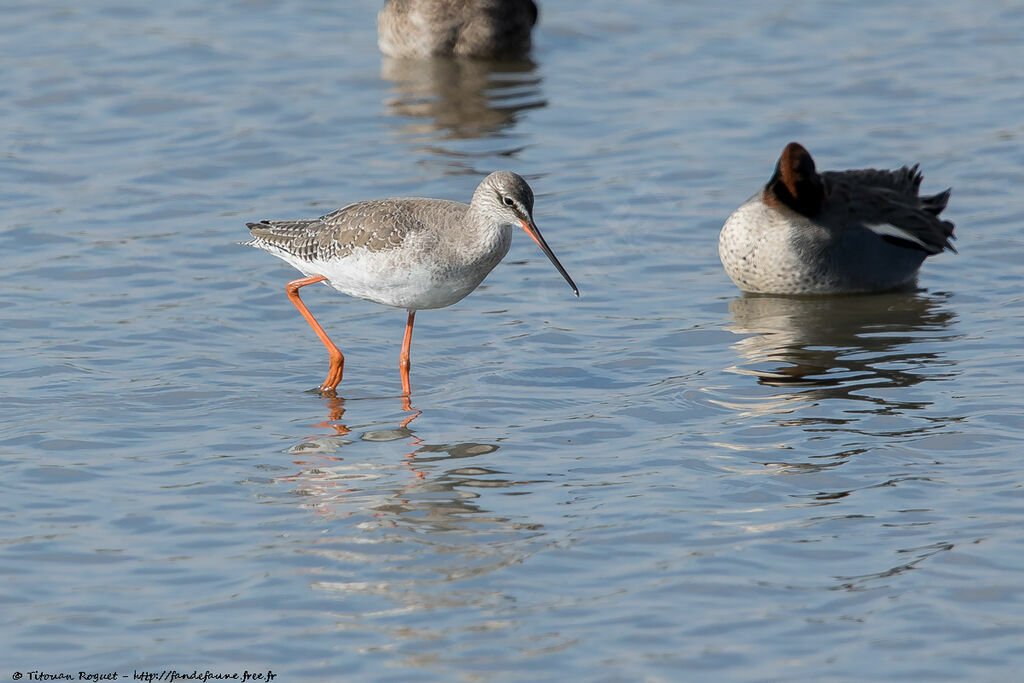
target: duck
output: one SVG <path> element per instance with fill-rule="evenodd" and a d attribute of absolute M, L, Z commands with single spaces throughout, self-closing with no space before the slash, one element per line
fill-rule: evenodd
<path fill-rule="evenodd" d="M 773 174 L 764 187 L 729 215 L 719 235 L 719 255 L 727 275 L 744 292 L 771 294 L 852 294 L 888 291 L 913 285 L 924 259 L 947 250 L 954 253 L 954 224 L 939 217 L 950 199 L 951 188 L 931 196 L 918 194 L 923 177 L 917 164 L 894 170 L 861 169 L 818 173 L 812 155 L 798 142 L 790 142 L 783 150 Z"/>
<path fill-rule="evenodd" d="M 425 58 L 442 56 L 493 59 L 522 57 L 531 49 L 531 31 L 538 20 L 538 8 L 533 0 L 388 0 L 377 16 L 379 49 L 390 58 Z"/>

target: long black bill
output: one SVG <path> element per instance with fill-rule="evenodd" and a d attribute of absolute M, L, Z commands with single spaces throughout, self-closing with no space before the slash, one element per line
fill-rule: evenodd
<path fill-rule="evenodd" d="M 579 291 L 572 279 L 553 253 L 541 234 L 534 221 L 532 219 L 528 221 L 521 220 L 522 229 L 535 241 L 573 290 L 576 296 L 580 296 Z"/>

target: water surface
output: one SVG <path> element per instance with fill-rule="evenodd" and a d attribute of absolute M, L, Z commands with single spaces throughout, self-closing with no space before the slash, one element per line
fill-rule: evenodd
<path fill-rule="evenodd" d="M 545 2 L 531 60 L 496 64 L 384 61 L 375 49 L 375 2 L 47 3 L 9 4 L 0 21 L 0 206 L 0 467 L 3 471 L 0 646 L 5 671 L 272 670 L 283 680 L 857 680 L 1009 679 L 1024 662 L 1022 399 L 1024 80 L 1019 64 L 1024 12 L 1012 4 L 953 2 L 940 7 L 878 3 Z M 467 200 L 483 175 L 501 167 L 525 174 L 537 192 L 536 221 L 583 293 L 578 301 L 532 242 L 522 236 L 480 289 L 454 307 L 417 316 L 410 402 L 401 399 L 397 360 L 405 314 L 310 286 L 303 296 L 347 355 L 345 379 L 335 400 L 311 392 L 326 373 L 326 353 L 283 294 L 295 271 L 267 254 L 240 246 L 246 220 L 315 216 L 352 201 L 401 194 Z M 959 254 L 928 259 L 916 290 L 876 296 L 808 299 L 740 295 L 717 263 L 717 232 L 727 214 L 761 186 L 789 140 L 807 145 L 823 169 L 922 163 L 925 192 L 954 188 L 947 216 L 957 224 Z"/>

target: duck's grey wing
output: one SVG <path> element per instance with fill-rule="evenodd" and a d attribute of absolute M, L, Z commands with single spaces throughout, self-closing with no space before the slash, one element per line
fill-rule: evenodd
<path fill-rule="evenodd" d="M 839 171 L 829 171 L 822 174 L 826 184 L 830 182 L 840 182 L 851 183 L 865 187 L 876 187 L 889 189 L 910 196 L 917 196 L 923 177 L 919 170 L 919 165 L 905 166 L 896 170 L 862 169 Z"/>
<path fill-rule="evenodd" d="M 922 209 L 936 216 L 945 209 L 952 189 L 933 195 L 919 196 L 919 190 L 923 177 L 918 164 L 894 170 L 865 169 L 836 172 L 827 172 L 823 174 L 826 184 L 839 182 L 850 183 L 864 187 L 871 187 L 888 189 L 910 198 L 918 199 Z"/>
<path fill-rule="evenodd" d="M 950 190 L 931 196 L 919 197 L 917 192 L 921 179 L 916 166 L 895 171 L 862 171 L 824 174 L 831 204 L 845 206 L 848 213 L 848 221 L 853 222 L 855 217 L 862 226 L 871 230 L 884 239 L 899 246 L 921 250 L 930 255 L 936 254 L 946 249 L 956 252 L 950 240 L 954 239 L 954 223 L 940 219 L 938 215 L 945 207 L 950 195 Z"/>

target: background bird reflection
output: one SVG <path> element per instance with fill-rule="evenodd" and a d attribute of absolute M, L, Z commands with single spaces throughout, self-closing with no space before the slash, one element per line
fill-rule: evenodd
<path fill-rule="evenodd" d="M 394 128 L 398 134 L 435 147 L 436 152 L 454 154 L 461 150 L 442 141 L 488 137 L 491 144 L 506 144 L 511 141 L 495 134 L 514 126 L 522 112 L 543 107 L 547 104 L 541 89 L 542 79 L 534 62 L 527 60 L 505 61 L 466 60 L 449 58 L 401 59 L 384 57 L 381 66 L 381 77 L 391 84 L 391 92 L 385 103 L 389 114 L 400 119 Z M 516 151 L 514 144 L 510 147 L 486 150 L 486 154 L 507 154 Z"/>

